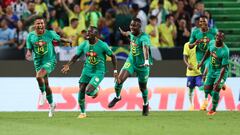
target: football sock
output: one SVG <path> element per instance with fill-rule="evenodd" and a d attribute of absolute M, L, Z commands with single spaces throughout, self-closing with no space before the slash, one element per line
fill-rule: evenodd
<path fill-rule="evenodd" d="M 194 88 L 189 88 L 189 99 L 191 104 L 193 104 L 193 101 L 192 100 Z"/>
<path fill-rule="evenodd" d="M 148 90 L 147 89 L 143 91 L 142 92 L 142 96 L 144 104 L 145 105 L 149 104 L 148 103 Z"/>
<path fill-rule="evenodd" d="M 81 113 L 85 113 L 85 93 L 80 91 L 78 96 L 78 100 L 81 112 Z"/>
<path fill-rule="evenodd" d="M 213 112 L 214 110 L 215 112 L 218 105 L 219 97 L 219 92 L 213 91 L 212 94 L 212 106 L 213 104 L 212 108 Z"/>
<path fill-rule="evenodd" d="M 200 86 L 199 89 L 200 91 L 204 91 L 204 86 Z"/>
<path fill-rule="evenodd" d="M 118 98 L 120 97 L 121 90 L 123 86 L 123 84 L 118 84 L 116 81 L 115 86 L 115 90 L 117 99 Z"/>
<path fill-rule="evenodd" d="M 39 88 L 42 93 L 46 91 L 46 86 L 47 85 L 43 84 L 40 86 L 39 84 Z"/>
<path fill-rule="evenodd" d="M 204 90 L 205 94 L 205 99 L 208 99 L 208 94 L 212 95 L 211 94 L 211 91 L 213 90 Z"/>
<path fill-rule="evenodd" d="M 47 99 L 49 104 L 52 104 L 53 102 L 53 98 L 52 94 L 50 94 L 46 96 Z"/>

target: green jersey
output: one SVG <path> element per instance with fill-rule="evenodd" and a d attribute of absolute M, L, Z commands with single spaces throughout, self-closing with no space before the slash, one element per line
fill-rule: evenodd
<path fill-rule="evenodd" d="M 90 44 L 88 40 L 84 41 L 81 45 L 79 45 L 77 49 L 77 53 L 76 54 L 80 56 L 82 55 L 86 55 L 86 60 L 84 64 L 84 66 L 83 73 L 88 74 L 104 74 L 106 70 L 106 65 L 105 67 L 106 61 L 106 55 L 110 56 L 114 53 L 112 51 L 107 44 L 108 43 L 103 42 L 102 40 L 98 39 L 98 41 L 93 45 Z"/>
<path fill-rule="evenodd" d="M 148 46 L 149 48 L 149 61 L 151 65 L 152 63 L 152 58 L 150 50 L 150 44 L 151 46 L 150 39 L 149 35 L 144 32 L 137 36 L 132 35 L 134 34 L 130 34 L 130 53 L 128 57 L 133 59 L 133 63 L 135 66 L 139 66 L 144 64 L 145 60 L 144 57 L 143 46 Z"/>
<path fill-rule="evenodd" d="M 202 32 L 200 28 L 196 28 L 192 31 L 189 42 L 191 43 L 189 44 L 193 44 L 196 40 L 203 40 L 203 43 L 199 43 L 201 44 L 197 45 L 196 52 L 197 61 L 200 62 L 202 59 L 209 45 L 208 44 L 206 41 L 207 41 L 207 39 L 210 41 L 214 39 L 216 34 L 217 34 L 218 30 L 215 28 L 208 28 L 210 29 L 206 32 Z"/>
<path fill-rule="evenodd" d="M 228 47 L 224 44 L 224 46 L 222 47 L 216 47 L 215 44 L 215 40 L 212 40 L 209 44 L 208 50 L 209 49 L 211 55 L 210 56 L 210 62 L 208 72 L 210 73 L 207 75 L 211 75 L 212 77 L 216 77 L 220 75 L 221 68 L 224 66 L 228 65 L 229 63 L 229 51 Z M 227 76 L 228 70 L 225 71 L 225 76 Z"/>
<path fill-rule="evenodd" d="M 27 49 L 29 49 L 33 51 L 33 56 L 34 64 L 41 65 L 46 63 L 47 62 L 52 61 L 56 61 L 56 55 L 53 44 L 53 40 L 60 41 L 60 36 L 54 31 L 46 30 L 44 34 L 40 36 L 38 36 L 35 32 L 35 31 L 29 33 L 27 39 L 27 44 L 26 42 Z"/>

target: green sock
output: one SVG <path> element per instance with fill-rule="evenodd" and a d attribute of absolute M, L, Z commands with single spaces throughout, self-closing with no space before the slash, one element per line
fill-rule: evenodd
<path fill-rule="evenodd" d="M 78 99 L 79 104 L 81 112 L 81 113 L 85 113 L 85 93 L 83 92 L 79 92 Z"/>
<path fill-rule="evenodd" d="M 116 97 L 120 97 L 121 90 L 123 86 L 123 84 L 118 84 L 116 81 L 115 86 Z"/>
<path fill-rule="evenodd" d="M 96 89 L 90 92 L 86 92 L 87 95 L 90 96 L 94 96 L 99 90 L 99 88 L 96 88 Z"/>
<path fill-rule="evenodd" d="M 47 99 L 49 104 L 52 104 L 53 102 L 53 98 L 52 94 L 50 94 L 46 96 Z"/>
<path fill-rule="evenodd" d="M 213 91 L 212 94 L 212 105 L 213 103 L 212 110 L 215 111 L 216 111 L 217 105 L 218 107 L 219 96 L 219 92 Z"/>
<path fill-rule="evenodd" d="M 142 92 L 142 96 L 144 104 L 144 105 L 148 104 L 148 90 L 147 89 Z"/>
<path fill-rule="evenodd" d="M 211 95 L 211 91 L 213 90 L 204 90 L 205 94 L 205 99 L 209 98 L 208 97 L 208 93 L 209 94 Z"/>
<path fill-rule="evenodd" d="M 46 87 L 45 84 L 42 84 L 42 86 L 39 86 L 39 88 L 42 93 L 46 91 Z"/>

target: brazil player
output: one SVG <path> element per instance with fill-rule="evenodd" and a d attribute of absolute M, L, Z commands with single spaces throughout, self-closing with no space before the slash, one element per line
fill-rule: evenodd
<path fill-rule="evenodd" d="M 98 92 L 98 87 L 101 81 L 103 80 L 106 68 L 105 66 L 106 62 L 106 55 L 110 56 L 112 60 L 114 75 L 116 81 L 118 80 L 117 65 L 116 66 L 117 61 L 112 51 L 107 44 L 101 40 L 97 38 L 98 33 L 98 29 L 96 27 L 90 26 L 87 32 L 86 40 L 80 45 L 78 46 L 76 55 L 65 65 L 63 67 L 61 72 L 66 73 L 70 70 L 70 66 L 77 61 L 80 57 L 80 56 L 85 55 L 86 59 L 79 82 L 79 88 L 80 88 L 78 100 L 81 111 L 80 116 L 79 114 L 78 118 L 83 118 L 87 117 L 85 109 L 85 93 L 89 96 L 93 97 L 94 98 L 97 96 Z"/>
<path fill-rule="evenodd" d="M 132 20 L 130 24 L 130 28 L 131 32 L 130 31 L 126 32 L 122 30 L 119 28 L 120 31 L 122 35 L 131 37 L 130 38 L 130 49 L 131 47 L 130 53 L 122 69 L 118 78 L 119 80 L 115 83 L 115 87 L 116 97 L 109 103 L 108 107 L 111 108 L 119 101 L 121 100 L 121 98 L 120 94 L 123 84 L 127 78 L 131 76 L 135 72 L 136 72 L 138 79 L 140 89 L 142 93 L 143 102 L 143 110 L 142 112 L 143 116 L 147 116 L 149 112 L 148 93 L 147 87 L 147 83 L 150 71 L 149 65 L 150 65 L 152 61 L 151 56 L 150 49 L 150 40 L 149 35 L 141 31 L 141 20 L 138 18 L 136 18 Z"/>
<path fill-rule="evenodd" d="M 186 63 L 187 68 L 186 72 L 187 80 L 187 86 L 189 89 L 189 97 L 190 103 L 191 105 L 189 110 L 194 110 L 193 97 L 193 93 L 194 89 L 196 86 L 200 88 L 199 89 L 203 90 L 202 77 L 201 72 L 199 68 L 197 68 L 198 62 L 197 64 L 196 53 L 196 46 L 192 49 L 189 48 L 189 42 L 188 42 L 184 44 L 183 58 L 185 65 Z"/>
<path fill-rule="evenodd" d="M 213 115 L 216 113 L 216 109 L 218 105 L 219 97 L 219 93 L 224 84 L 226 80 L 228 75 L 229 55 L 229 50 L 226 44 L 223 42 L 224 38 L 224 33 L 220 32 L 218 32 L 215 40 L 210 41 L 208 48 L 208 50 L 204 56 L 202 61 L 201 62 L 198 67 L 201 67 L 206 59 L 210 56 L 210 62 L 206 79 L 204 86 L 204 90 L 212 96 L 212 108 L 208 113 L 208 115 Z"/>
<path fill-rule="evenodd" d="M 200 63 L 209 45 L 209 42 L 214 39 L 216 34 L 218 30 L 214 27 L 210 28 L 208 26 L 208 20 L 206 16 L 200 16 L 199 21 L 199 28 L 196 28 L 192 31 L 189 42 L 190 42 L 189 48 L 191 49 L 197 46 L 196 49 L 196 54 L 197 62 Z M 205 67 L 208 67 L 209 59 L 207 59 L 203 64 L 201 68 L 201 71 L 202 75 L 205 75 L 204 71 L 205 72 L 207 72 L 207 68 Z M 206 108 L 208 104 L 208 93 L 205 92 L 205 98 L 203 103 L 201 107 L 201 110 L 206 110 Z M 205 76 L 203 76 L 203 78 L 204 80 Z"/>
<path fill-rule="evenodd" d="M 54 110 L 56 106 L 54 102 L 53 101 L 52 92 L 49 86 L 48 77 L 50 73 L 54 70 L 56 63 L 56 55 L 53 44 L 53 41 L 60 41 L 68 43 L 71 43 L 71 41 L 67 39 L 61 38 L 60 37 L 56 32 L 50 30 L 46 30 L 45 27 L 45 22 L 43 18 L 41 17 L 37 17 L 34 22 L 34 31 L 29 33 L 27 39 L 27 49 L 26 58 L 27 60 L 31 60 L 33 56 L 34 65 L 36 73 L 36 77 L 39 87 L 41 91 L 41 95 L 39 103 L 39 105 L 43 105 L 45 103 L 46 97 L 50 106 L 49 117 L 52 117 L 53 115 Z"/>

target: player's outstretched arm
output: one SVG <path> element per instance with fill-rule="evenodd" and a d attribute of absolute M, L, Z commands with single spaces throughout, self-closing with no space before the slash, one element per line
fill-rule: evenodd
<path fill-rule="evenodd" d="M 144 45 L 143 48 L 144 59 L 145 61 L 143 65 L 144 66 L 149 66 L 150 65 L 149 60 L 149 47 L 146 45 Z"/>
<path fill-rule="evenodd" d="M 32 50 L 29 49 L 28 48 L 25 56 L 26 60 L 31 61 L 32 57 Z"/>
<path fill-rule="evenodd" d="M 197 68 L 199 69 L 203 64 L 206 59 L 210 56 L 210 51 L 208 49 L 205 54 L 200 63 L 199 63 Z"/>
<path fill-rule="evenodd" d="M 130 31 L 123 31 L 119 26 L 119 30 L 122 35 L 128 37 L 130 35 Z"/>
<path fill-rule="evenodd" d="M 195 47 L 197 45 L 201 43 L 201 40 L 196 40 L 194 43 L 190 44 L 189 45 L 190 50 L 191 49 Z"/>
<path fill-rule="evenodd" d="M 118 75 L 117 64 L 117 60 L 115 55 L 113 54 L 109 57 L 111 57 L 113 68 L 114 75 L 115 81 L 119 82 Z"/>
<path fill-rule="evenodd" d="M 70 70 L 70 66 L 78 60 L 79 57 L 80 59 L 80 55 L 77 55 L 73 56 L 73 57 L 67 64 L 63 65 L 63 67 L 61 71 L 63 74 L 68 74 L 66 73 Z"/>

